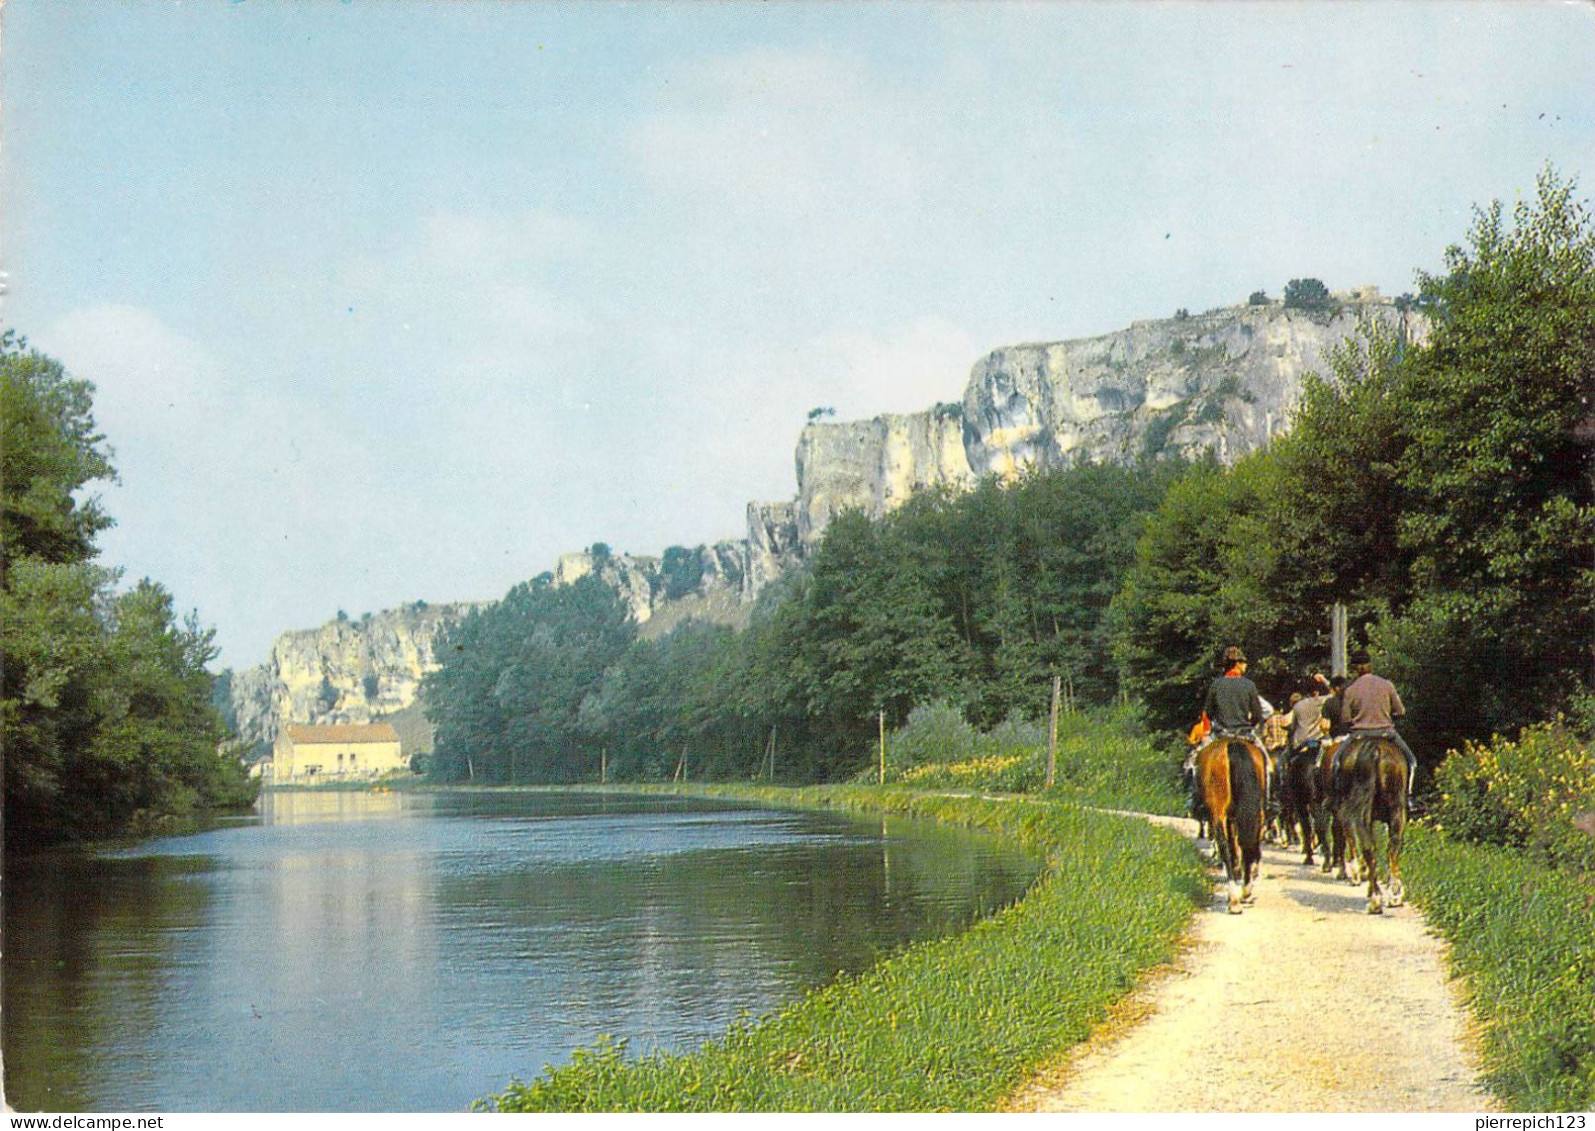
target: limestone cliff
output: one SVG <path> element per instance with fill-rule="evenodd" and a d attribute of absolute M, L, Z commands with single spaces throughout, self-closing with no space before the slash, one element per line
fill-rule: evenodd
<path fill-rule="evenodd" d="M 280 727 L 290 723 L 365 723 L 392 716 L 413 706 L 422 676 L 439 667 L 435 649 L 441 630 L 463 617 L 472 606 L 466 603 L 437 605 L 417 603 L 351 620 L 343 616 L 318 628 L 286 632 L 276 640 L 266 664 L 233 675 L 232 700 L 239 737 L 251 742 L 273 742 Z"/>
<path fill-rule="evenodd" d="M 1425 322 L 1366 289 L 1337 295 L 1335 310 L 1310 314 L 1273 303 L 1220 308 L 1203 314 L 1140 322 L 1101 337 L 998 348 L 974 365 L 962 403 L 854 422 L 812 422 L 800 432 L 795 455 L 797 492 L 793 501 L 748 504 L 745 540 L 692 548 L 670 547 L 660 558 L 612 553 L 602 546 L 560 557 L 550 578 L 565 585 L 595 572 L 620 595 L 644 637 L 657 637 L 691 618 L 741 626 L 759 594 L 803 558 L 835 516 L 850 507 L 881 517 L 918 492 L 937 487 L 966 488 L 985 475 L 1013 476 L 1030 467 L 1061 467 L 1085 460 L 1127 462 L 1146 456 L 1213 452 L 1226 464 L 1263 446 L 1288 427 L 1307 372 L 1326 370 L 1329 354 L 1368 318 L 1399 327 L 1414 341 L 1424 337 Z M 265 666 L 234 675 L 233 698 L 241 737 L 269 741 L 286 722 L 365 722 L 378 717 L 412 717 L 420 678 L 438 664 L 433 650 L 439 631 L 468 610 L 468 605 L 416 605 L 282 636 Z"/>
<path fill-rule="evenodd" d="M 1142 455 L 1215 453 L 1226 464 L 1262 447 L 1288 427 L 1307 372 L 1326 371 L 1331 350 L 1357 332 L 1363 317 L 1405 327 L 1410 337 L 1422 337 L 1422 318 L 1377 300 L 1377 292 L 1366 287 L 1355 301 L 1343 301 L 1337 313 L 1312 315 L 1273 304 L 1230 307 L 1200 315 L 1135 323 L 1129 329 L 1090 339 L 999 348 L 976 364 L 964 400 L 965 447 L 973 474 L 1010 476 L 1029 466 L 1056 467 L 1080 461 L 1131 462 Z"/>
<path fill-rule="evenodd" d="M 804 545 L 812 542 L 835 515 L 848 508 L 858 508 L 873 516 L 884 514 L 925 488 L 946 484 L 963 487 L 973 481 L 966 451 L 961 409 L 953 404 L 916 414 L 879 416 L 863 422 L 811 422 L 801 433 L 795 455 L 799 491 L 796 510 L 797 535 Z"/>
<path fill-rule="evenodd" d="M 1084 461 L 1129 463 L 1143 456 L 1213 454 L 1230 464 L 1287 429 L 1307 372 L 1326 371 L 1331 350 L 1357 332 L 1364 318 L 1401 328 L 1415 341 L 1425 334 L 1423 318 L 1380 299 L 1374 287 L 1341 294 L 1333 311 L 1311 314 L 1272 303 L 1221 308 L 1202 314 L 1135 323 L 1127 329 L 1093 338 L 999 348 L 975 364 L 961 406 L 940 406 L 921 414 L 879 416 L 867 421 L 810 423 L 799 437 L 796 455 L 795 552 L 775 556 L 788 563 L 817 541 L 831 517 L 851 507 L 878 518 L 918 491 L 942 485 L 963 489 L 987 474 L 1009 478 L 1030 467 L 1060 467 Z M 750 545 L 770 540 L 767 508 L 749 507 Z M 752 575 L 755 588 L 780 572 L 771 560 Z"/>

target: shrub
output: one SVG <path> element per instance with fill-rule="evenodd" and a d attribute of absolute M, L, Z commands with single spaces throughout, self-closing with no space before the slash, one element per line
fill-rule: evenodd
<path fill-rule="evenodd" d="M 1040 791 L 1045 787 L 1048 738 L 1045 724 L 1014 715 L 988 733 L 981 733 L 951 704 L 939 702 L 915 708 L 902 728 L 887 736 L 887 781 L 928 789 L 962 789 L 1020 792 Z M 1098 806 L 1173 814 L 1185 812 L 1185 801 L 1178 770 L 1184 752 L 1169 753 L 1159 749 L 1134 711 L 1120 707 L 1065 714 L 1060 719 L 1053 793 Z M 876 769 L 861 774 L 861 780 L 873 780 Z"/>
<path fill-rule="evenodd" d="M 1463 841 L 1523 849 L 1536 862 L 1572 870 L 1595 869 L 1595 750 L 1560 718 L 1554 722 L 1524 729 L 1515 743 L 1498 737 L 1487 745 L 1467 743 L 1461 752 L 1452 751 L 1436 773 L 1438 801 L 1431 811 L 1435 827 Z"/>

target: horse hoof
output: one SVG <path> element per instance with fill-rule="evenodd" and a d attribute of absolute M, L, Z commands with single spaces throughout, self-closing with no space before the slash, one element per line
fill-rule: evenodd
<path fill-rule="evenodd" d="M 1240 905 L 1236 903 L 1230 903 L 1227 908 L 1229 914 L 1234 915 L 1238 915 L 1242 914 L 1242 909 Z"/>

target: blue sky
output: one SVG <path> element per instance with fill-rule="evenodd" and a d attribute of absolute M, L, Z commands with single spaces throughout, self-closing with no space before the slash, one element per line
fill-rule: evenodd
<path fill-rule="evenodd" d="M 745 504 L 794 494 L 793 444 L 809 408 L 833 405 L 844 420 L 958 399 L 972 363 L 998 345 L 1100 334 L 1144 318 L 1229 304 L 1302 275 L 1400 293 L 1466 234 L 1474 205 L 1528 193 L 1546 161 L 1588 184 L 1595 167 L 1595 8 L 1587 4 L 537 3 L 8 2 L 1 13 L 4 321 L 98 386 L 97 410 L 122 478 L 102 493 L 119 525 L 101 539 L 106 562 L 161 581 L 219 631 L 223 665 L 260 663 L 276 633 L 415 600 L 490 599 L 595 540 L 638 554 L 743 535 Z"/>

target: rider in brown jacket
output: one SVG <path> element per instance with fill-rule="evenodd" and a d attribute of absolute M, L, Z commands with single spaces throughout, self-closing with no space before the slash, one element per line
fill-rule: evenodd
<path fill-rule="evenodd" d="M 1342 717 L 1349 728 L 1352 742 L 1361 737 L 1384 737 L 1393 740 L 1406 757 L 1409 769 L 1409 797 L 1416 767 L 1415 756 L 1396 730 L 1396 721 L 1405 715 L 1405 708 L 1395 687 L 1390 681 L 1374 674 L 1371 662 L 1365 660 L 1357 665 L 1357 676 L 1342 692 Z"/>

